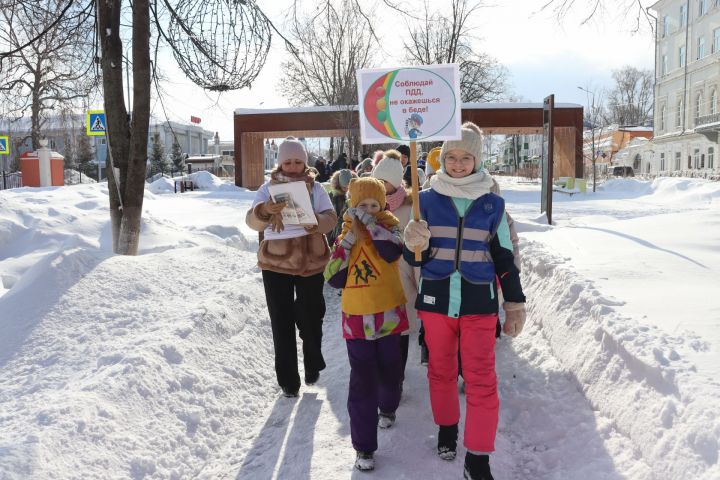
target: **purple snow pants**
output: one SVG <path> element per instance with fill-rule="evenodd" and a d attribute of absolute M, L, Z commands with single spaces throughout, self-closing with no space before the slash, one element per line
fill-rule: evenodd
<path fill-rule="evenodd" d="M 351 371 L 347 406 L 350 418 L 352 444 L 357 451 L 372 452 L 377 451 L 377 436 L 378 410 L 387 413 L 394 413 L 399 405 L 401 394 L 402 364 L 401 345 L 401 334 L 385 336 L 375 340 L 355 339 L 346 340 Z"/>

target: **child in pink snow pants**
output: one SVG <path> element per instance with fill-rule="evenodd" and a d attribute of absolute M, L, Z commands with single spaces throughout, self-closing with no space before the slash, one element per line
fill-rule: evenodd
<path fill-rule="evenodd" d="M 444 142 L 440 155 L 440 170 L 430 179 L 430 188 L 419 193 L 421 220 L 409 222 L 404 232 L 405 247 L 404 257 L 410 264 L 421 266 L 421 282 L 415 305 L 425 329 L 425 339 L 429 352 L 428 376 L 431 402 L 435 423 L 439 426 L 437 451 L 440 457 L 452 461 L 456 456 L 460 412 L 457 385 L 459 351 L 461 358 L 467 404 L 465 424 L 464 444 L 467 449 L 464 468 L 464 478 L 474 480 L 493 480 L 488 458 L 494 450 L 499 408 L 494 350 L 496 325 L 499 308 L 496 281 L 500 283 L 504 299 L 503 307 L 507 317 L 502 331 L 514 337 L 521 331 L 525 320 L 525 300 L 513 254 L 513 246 L 503 199 L 491 191 L 494 183 L 490 175 L 481 167 L 482 135 L 476 124 L 467 123 L 462 126 L 462 140 Z M 414 252 L 416 248 L 422 251 L 422 261 L 415 261 Z"/>

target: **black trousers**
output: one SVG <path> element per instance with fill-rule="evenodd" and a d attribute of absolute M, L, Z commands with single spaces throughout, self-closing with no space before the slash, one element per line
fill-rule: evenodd
<path fill-rule="evenodd" d="M 263 270 L 262 274 L 267 304 L 271 322 L 275 355 L 275 370 L 278 383 L 281 387 L 296 391 L 300 386 L 297 355 L 296 334 L 295 327 L 299 330 L 303 351 L 305 372 L 318 372 L 324 369 L 326 365 L 321 351 L 323 318 L 325 313 L 325 303 L 323 295 L 324 278 L 322 273 L 306 277 Z"/>

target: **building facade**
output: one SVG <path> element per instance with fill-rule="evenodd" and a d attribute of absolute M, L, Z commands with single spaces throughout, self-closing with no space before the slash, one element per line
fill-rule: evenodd
<path fill-rule="evenodd" d="M 648 139 L 653 137 L 653 128 L 641 126 L 621 126 L 614 124 L 607 127 L 599 127 L 592 129 L 585 129 L 583 133 L 583 152 L 586 176 L 590 177 L 592 172 L 593 151 L 594 153 L 596 173 L 600 175 L 606 174 L 613 165 L 623 165 L 626 160 L 627 154 L 623 151 L 631 145 L 646 144 Z M 641 138 L 644 142 L 633 141 Z M 640 168 L 639 164 L 636 169 Z"/>
<path fill-rule="evenodd" d="M 152 152 L 154 134 L 157 134 L 165 149 L 165 153 L 169 156 L 173 143 L 173 138 L 177 138 L 183 152 L 191 156 L 209 154 L 209 144 L 213 138 L 213 132 L 204 129 L 198 125 L 181 123 L 168 121 L 160 122 L 153 119 L 150 124 L 148 139 L 148 154 Z M 79 136 L 85 134 L 82 128 L 86 120 L 85 115 L 52 116 L 46 119 L 40 133 L 48 139 L 48 147 L 64 156 L 66 155 L 66 148 L 69 143 L 73 148 L 77 147 Z M 30 117 L 26 117 L 15 120 L 2 122 L 3 132 L 7 131 L 11 139 L 11 156 L 19 155 L 32 150 L 30 135 Z M 95 162 L 104 170 L 107 157 L 107 141 L 105 136 L 91 136 L 90 141 L 91 147 L 95 153 Z"/>
<path fill-rule="evenodd" d="M 718 135 L 720 128 L 720 0 L 660 0 L 651 7 L 657 14 L 655 49 L 656 58 L 655 81 L 654 136 L 652 142 L 641 145 L 633 145 L 633 150 L 626 155 L 636 166 L 639 161 L 639 171 L 648 174 L 717 178 L 720 173 L 720 162 L 718 158 Z"/>

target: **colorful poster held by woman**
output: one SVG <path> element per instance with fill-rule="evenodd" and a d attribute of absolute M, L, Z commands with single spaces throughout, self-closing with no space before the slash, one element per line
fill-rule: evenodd
<path fill-rule="evenodd" d="M 390 141 L 439 141 L 460 139 L 461 112 L 458 64 L 444 64 L 390 69 L 375 69 L 361 70 L 357 71 L 361 138 L 362 144 L 386 143 Z"/>

